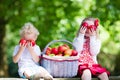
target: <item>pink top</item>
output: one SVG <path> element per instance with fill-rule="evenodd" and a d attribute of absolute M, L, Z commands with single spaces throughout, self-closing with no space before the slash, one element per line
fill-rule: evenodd
<path fill-rule="evenodd" d="M 80 56 L 79 60 L 80 64 L 88 64 L 91 68 L 92 64 L 96 64 L 95 63 L 93 60 L 89 50 L 89 43 L 90 39 L 88 39 L 90 38 L 86 39 L 85 43 L 84 41 L 83 49 Z"/>
<path fill-rule="evenodd" d="M 97 36 L 90 36 L 89 39 L 85 39 L 84 36 L 84 34 L 79 34 L 77 38 L 76 36 L 73 42 L 73 46 L 74 45 L 79 54 L 77 55 L 80 57 L 79 62 L 80 60 L 79 64 L 82 64 L 89 63 L 89 65 L 94 64 L 94 63 L 97 64 L 98 63 L 97 60 L 97 55 L 99 54 L 101 46 L 101 41 L 100 40 L 95 37 Z"/>

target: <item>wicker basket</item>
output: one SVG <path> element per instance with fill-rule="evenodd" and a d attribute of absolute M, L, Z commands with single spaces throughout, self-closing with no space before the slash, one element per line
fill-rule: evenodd
<path fill-rule="evenodd" d="M 59 78 L 63 77 L 68 78 L 69 77 L 73 77 L 77 75 L 78 67 L 78 57 L 76 56 L 65 57 L 63 56 L 51 56 L 53 57 L 49 56 L 45 55 L 45 54 L 47 47 L 48 47 L 52 44 L 58 42 L 65 42 L 72 45 L 73 49 L 75 49 L 75 48 L 72 44 L 72 43 L 66 40 L 54 40 L 52 41 L 46 45 L 46 46 L 43 52 L 42 51 L 42 55 L 41 66 L 42 66 L 54 77 L 61 77 Z"/>

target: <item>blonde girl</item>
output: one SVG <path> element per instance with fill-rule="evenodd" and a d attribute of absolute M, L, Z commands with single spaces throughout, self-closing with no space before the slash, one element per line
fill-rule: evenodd
<path fill-rule="evenodd" d="M 99 38 L 99 34 L 98 29 L 99 20 L 95 18 L 85 18 L 82 22 L 75 38 L 73 42 L 73 44 L 76 48 L 77 52 L 78 50 L 79 56 L 79 61 L 78 72 L 78 76 L 80 76 L 82 80 L 92 80 L 92 76 L 98 77 L 101 80 L 109 80 L 108 76 L 109 74 L 109 72 L 99 64 L 98 65 L 97 56 L 99 54 L 101 46 L 101 42 Z"/>

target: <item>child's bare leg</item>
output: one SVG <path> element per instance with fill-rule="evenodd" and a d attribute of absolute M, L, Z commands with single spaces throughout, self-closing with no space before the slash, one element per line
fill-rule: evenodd
<path fill-rule="evenodd" d="M 40 71 L 38 72 L 32 76 L 31 75 L 31 80 L 40 80 L 40 78 L 43 78 L 45 80 L 53 80 L 53 78 L 48 72 L 48 71 L 41 67 L 38 69 Z"/>
<path fill-rule="evenodd" d="M 49 74 L 47 70 L 43 68 L 42 67 L 40 71 L 42 72 L 40 73 L 42 77 L 43 75 L 44 80 L 53 80 L 53 77 Z"/>
<path fill-rule="evenodd" d="M 28 73 L 24 72 L 24 76 L 28 79 L 33 80 L 40 80 L 40 78 L 42 78 L 41 74 L 40 73 L 36 73 L 36 74 L 30 76 L 26 74 Z"/>
<path fill-rule="evenodd" d="M 106 72 L 105 72 L 101 74 L 97 77 L 101 79 L 99 80 L 109 80 L 108 76 Z"/>
<path fill-rule="evenodd" d="M 84 70 L 82 76 L 81 75 L 82 80 L 91 80 L 91 71 L 89 69 L 85 69 L 87 70 Z"/>
<path fill-rule="evenodd" d="M 44 80 L 53 80 L 53 77 L 49 74 L 47 70 L 41 67 L 38 69 L 39 71 L 33 75 L 29 76 L 30 75 L 26 74 L 30 72 L 24 72 L 24 74 L 27 79 L 34 80 L 40 80 L 40 78 L 44 78 Z"/>
<path fill-rule="evenodd" d="M 26 78 L 29 79 L 30 79 L 30 76 L 26 74 L 28 73 L 25 72 L 23 73 Z"/>

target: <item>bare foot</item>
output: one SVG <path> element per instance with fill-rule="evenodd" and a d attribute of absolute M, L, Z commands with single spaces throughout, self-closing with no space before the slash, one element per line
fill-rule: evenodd
<path fill-rule="evenodd" d="M 53 80 L 53 78 L 50 74 L 46 74 L 44 77 L 44 80 Z"/>

